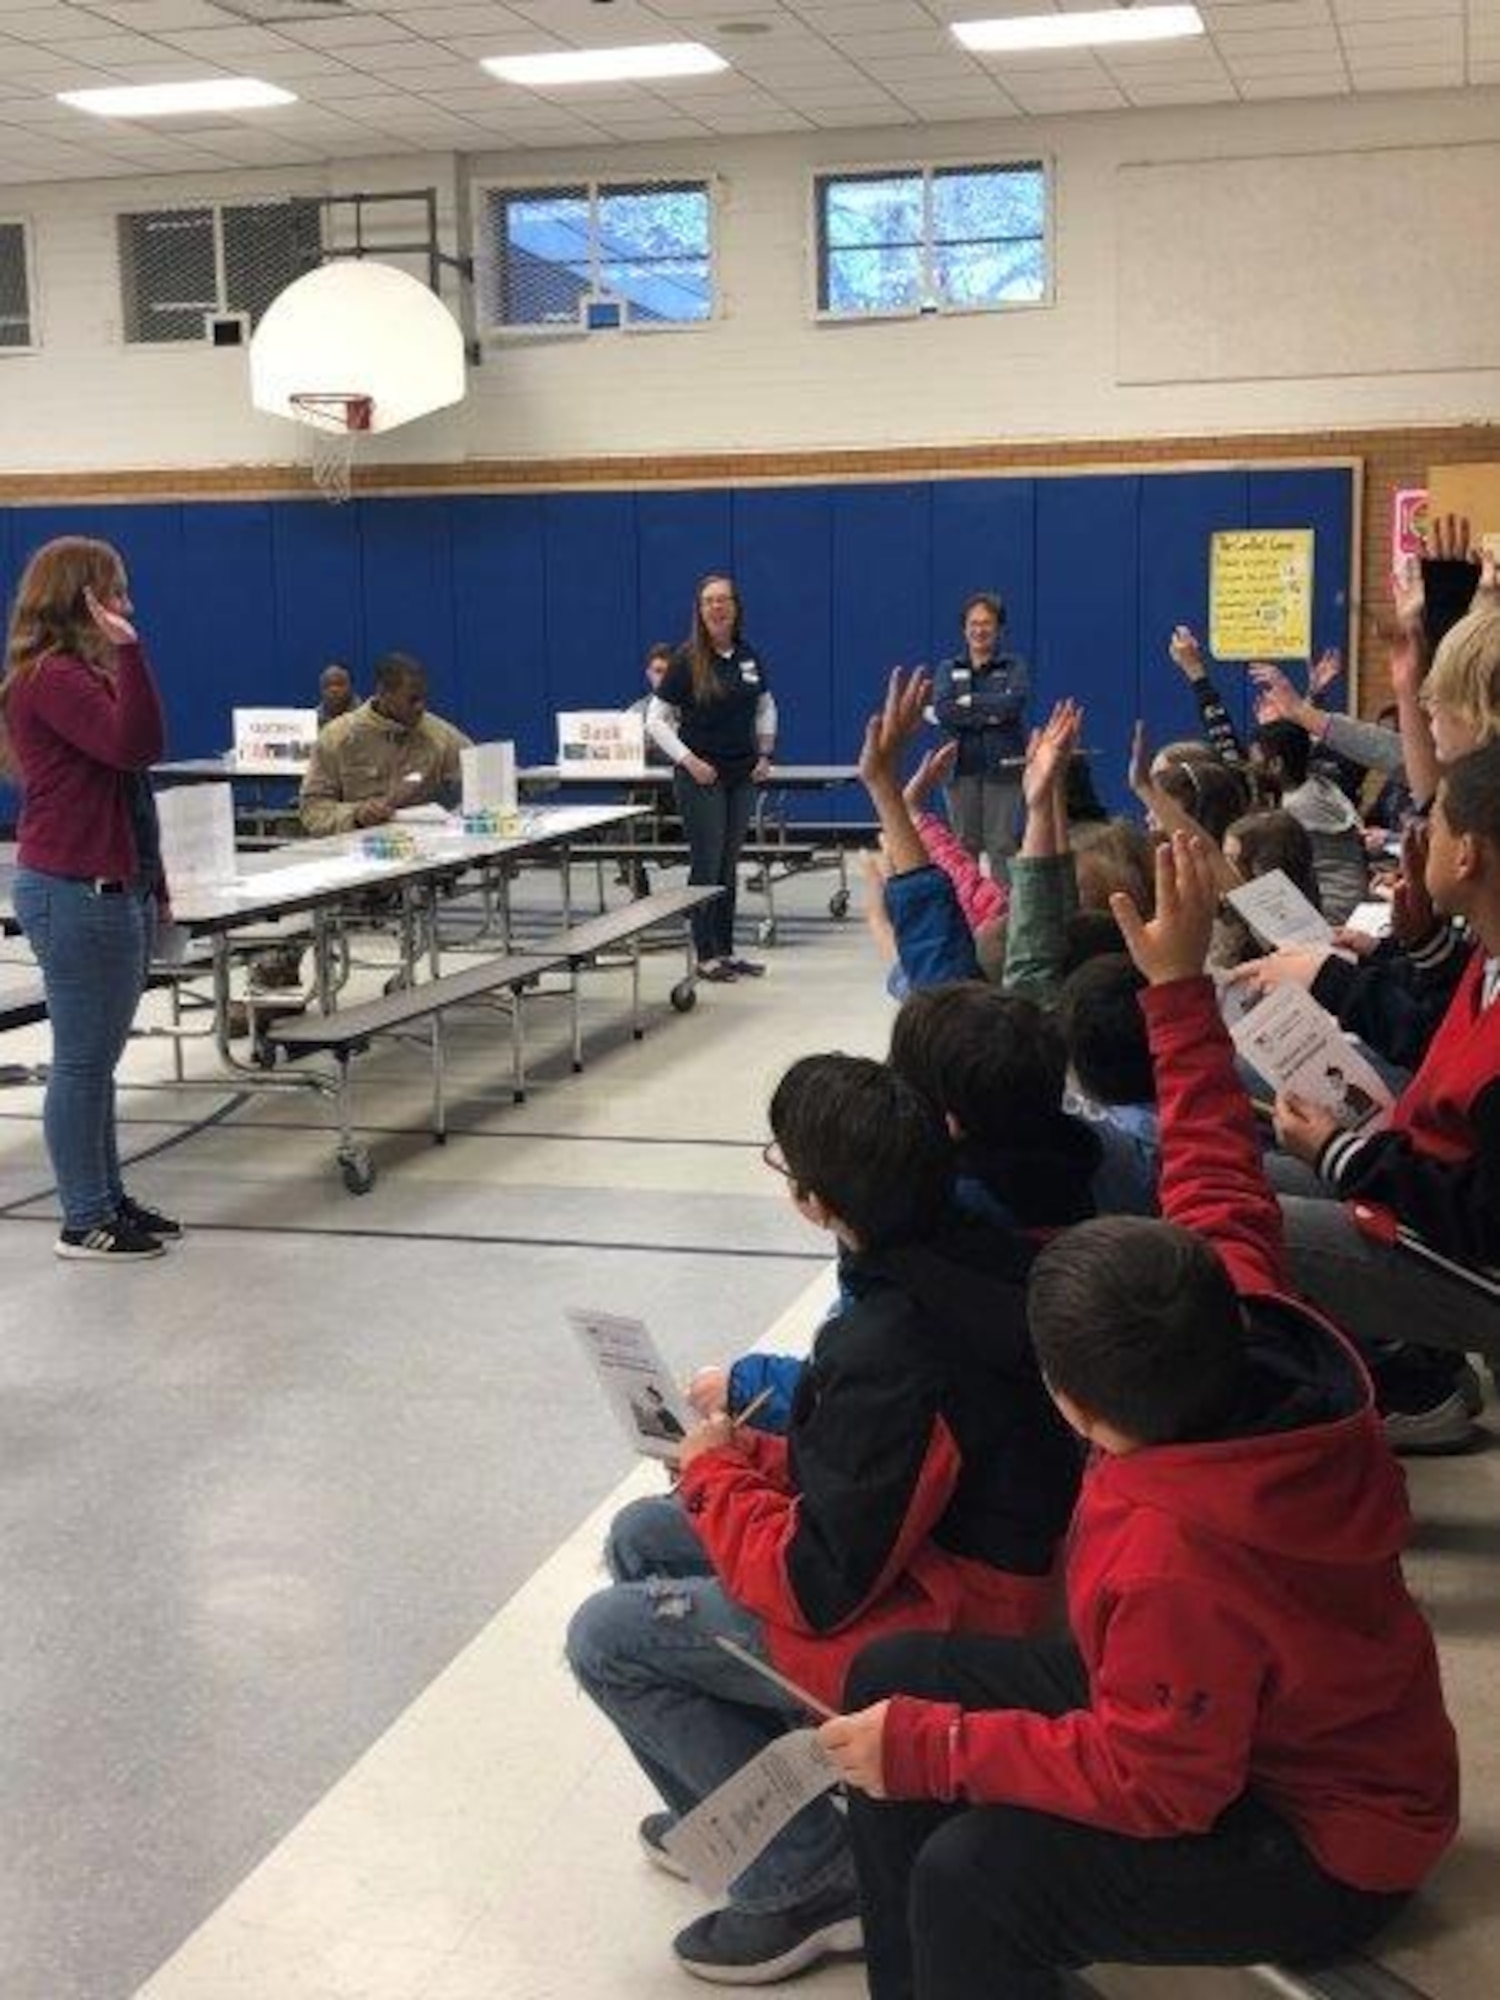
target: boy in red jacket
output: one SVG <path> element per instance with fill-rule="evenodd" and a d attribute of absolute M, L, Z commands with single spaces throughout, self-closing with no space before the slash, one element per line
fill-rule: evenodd
<path fill-rule="evenodd" d="M 1146 924 L 1123 897 L 1114 908 L 1141 971 L 1161 1108 L 1163 1222 L 1115 1217 L 1078 1225 L 1038 1257 L 1028 1293 L 1035 1350 L 1058 1406 L 1094 1450 L 1072 1531 L 1067 1582 L 1073 1644 L 960 1636 L 895 1638 L 866 1649 L 848 1679 L 850 1714 L 823 1725 L 822 1741 L 847 1781 L 873 2000 L 1054 2000 L 1061 1969 L 1108 1961 L 1146 1964 L 1308 1962 L 1343 1954 L 1371 1936 L 1425 1877 L 1456 1831 L 1458 1767 L 1430 1634 L 1402 1579 L 1399 1557 L 1409 1523 L 1401 1476 L 1383 1441 L 1359 1358 L 1325 1321 L 1287 1295 L 1278 1206 L 1260 1171 L 1256 1134 L 1203 966 L 1216 899 L 1203 852 L 1180 837 L 1158 856 L 1158 917 Z"/>

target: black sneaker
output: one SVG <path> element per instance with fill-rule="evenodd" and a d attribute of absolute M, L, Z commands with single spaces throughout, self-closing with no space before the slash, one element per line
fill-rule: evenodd
<path fill-rule="evenodd" d="M 737 976 L 743 977 L 758 978 L 765 975 L 767 968 L 764 963 L 735 957 L 726 961 Z"/>
<path fill-rule="evenodd" d="M 139 1203 L 126 1194 L 117 1206 L 117 1220 L 136 1233 L 174 1241 L 180 1239 L 184 1233 L 183 1225 L 179 1220 L 172 1218 Z"/>
<path fill-rule="evenodd" d="M 708 1982 L 733 1985 L 762 1985 L 778 1983 L 834 1954 L 858 1954 L 864 1947 L 855 1891 L 834 1890 L 804 1905 L 784 1911 L 754 1913 L 730 1906 L 707 1914 L 685 1928 L 674 1940 L 674 1952 L 681 1969 Z"/>
<path fill-rule="evenodd" d="M 1386 1411 L 1383 1416 L 1384 1435 L 1392 1451 L 1398 1455 L 1431 1456 L 1451 1455 L 1466 1452 L 1479 1443 L 1480 1437 L 1461 1387 L 1421 1409 Z"/>
<path fill-rule="evenodd" d="M 62 1229 L 54 1246 L 55 1254 L 64 1260 L 118 1262 L 159 1257 L 165 1253 L 162 1242 L 156 1237 L 134 1229 L 118 1218 L 87 1229 Z"/>
<path fill-rule="evenodd" d="M 649 1815 L 640 1822 L 638 1828 L 638 1840 L 643 1852 L 651 1863 L 663 1872 L 681 1880 L 690 1880 L 686 1867 L 664 1846 L 664 1839 L 675 1823 L 674 1815 L 664 1810 Z"/>

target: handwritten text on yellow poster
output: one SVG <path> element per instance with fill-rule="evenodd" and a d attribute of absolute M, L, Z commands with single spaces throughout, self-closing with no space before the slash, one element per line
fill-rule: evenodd
<path fill-rule="evenodd" d="M 1303 659 L 1310 656 L 1314 532 L 1309 529 L 1218 531 L 1211 537 L 1210 618 L 1210 651 L 1220 659 Z"/>

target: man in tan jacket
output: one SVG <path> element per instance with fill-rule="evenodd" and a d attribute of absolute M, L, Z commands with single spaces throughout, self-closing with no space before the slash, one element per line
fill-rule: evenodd
<path fill-rule="evenodd" d="M 456 807 L 461 787 L 460 751 L 471 741 L 447 721 L 426 713 L 426 670 L 410 655 L 389 652 L 376 665 L 372 698 L 321 731 L 301 790 L 300 807 L 304 831 L 316 836 L 374 827 L 390 820 L 400 808 L 434 801 Z"/>

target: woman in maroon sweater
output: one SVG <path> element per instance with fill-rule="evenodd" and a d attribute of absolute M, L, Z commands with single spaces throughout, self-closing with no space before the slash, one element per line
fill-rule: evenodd
<path fill-rule="evenodd" d="M 180 1235 L 179 1224 L 132 1201 L 123 1188 L 116 1140 L 114 1075 L 143 987 L 150 952 L 159 861 L 148 767 L 163 751 L 163 720 L 159 696 L 132 625 L 124 564 L 109 544 L 64 537 L 44 545 L 29 562 L 16 592 L 0 694 L 10 767 L 23 791 L 13 906 L 43 975 L 54 1045 L 43 1122 L 64 1216 L 55 1252 L 62 1258 L 111 1262 L 161 1255 L 163 1238 Z"/>

